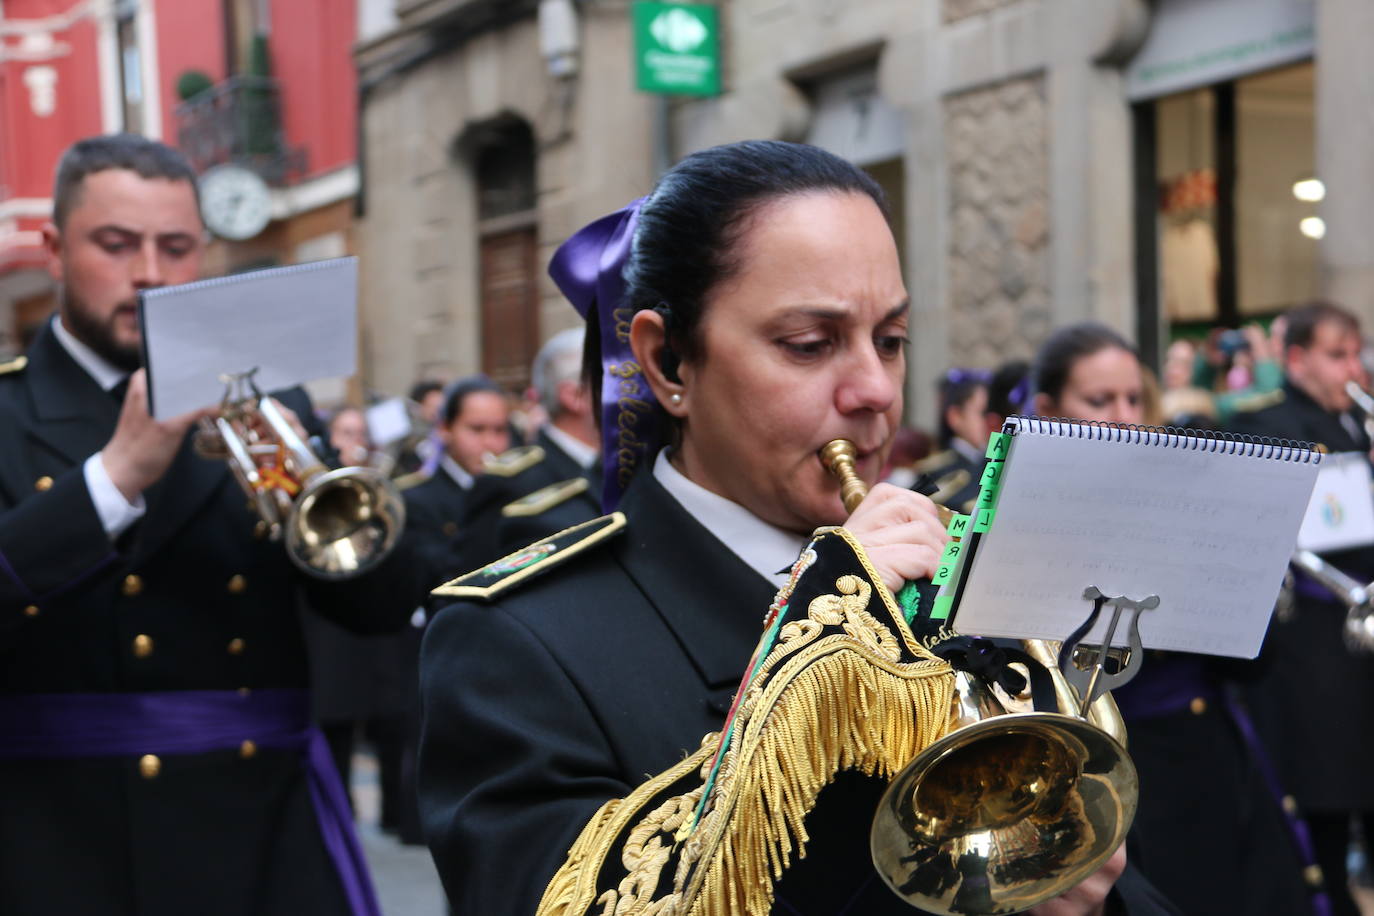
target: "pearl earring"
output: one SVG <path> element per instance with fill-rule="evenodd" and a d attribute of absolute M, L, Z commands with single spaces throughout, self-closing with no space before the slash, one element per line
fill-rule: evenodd
<path fill-rule="evenodd" d="M 682 394 L 675 392 L 670 395 L 670 399 L 671 403 L 675 406 L 681 405 L 682 401 Z"/>

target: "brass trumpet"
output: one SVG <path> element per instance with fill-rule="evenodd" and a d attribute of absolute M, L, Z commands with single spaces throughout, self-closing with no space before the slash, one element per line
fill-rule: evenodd
<path fill-rule="evenodd" d="M 950 729 L 892 779 L 875 816 L 869 840 L 875 867 L 892 890 L 912 905 L 939 914 L 1008 914 L 1022 911 L 1063 893 L 1097 870 L 1122 843 L 1136 811 L 1138 792 L 1136 769 L 1125 750 L 1125 727 L 1109 694 L 1081 697 L 1059 669 L 1060 646 L 1042 640 L 1022 640 L 1023 651 L 1047 673 L 1053 686 L 1055 710 L 1038 710 L 1025 698 L 999 695 L 984 680 L 957 671 Z M 868 490 L 853 469 L 854 445 L 838 439 L 821 450 L 824 464 L 840 479 L 846 509 L 853 512 Z"/>
<path fill-rule="evenodd" d="M 247 496 L 270 540 L 285 540 L 286 553 L 297 567 L 318 579 L 337 580 L 352 578 L 376 566 L 394 549 L 405 521 L 405 506 L 395 485 L 377 470 L 361 467 L 327 468 L 272 401 L 259 391 L 252 378 L 256 370 L 222 376 L 226 389 L 218 417 L 202 419 L 193 444 L 202 457 L 225 460 Z"/>

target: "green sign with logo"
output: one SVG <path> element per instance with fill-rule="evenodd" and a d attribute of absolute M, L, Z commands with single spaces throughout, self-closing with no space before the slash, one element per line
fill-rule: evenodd
<path fill-rule="evenodd" d="M 720 70 L 717 7 L 710 5 L 667 2 L 647 2 L 641 0 L 633 4 L 637 86 L 642 91 L 670 94 L 709 96 L 720 93 Z"/>

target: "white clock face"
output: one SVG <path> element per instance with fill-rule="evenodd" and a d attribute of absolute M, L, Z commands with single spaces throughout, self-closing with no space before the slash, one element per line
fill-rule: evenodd
<path fill-rule="evenodd" d="M 263 230 L 271 219 L 271 194 L 265 183 L 256 173 L 242 167 L 231 165 L 221 165 L 207 171 L 200 179 L 201 206 L 205 224 L 217 236 L 230 240 L 245 240 L 255 236 Z"/>

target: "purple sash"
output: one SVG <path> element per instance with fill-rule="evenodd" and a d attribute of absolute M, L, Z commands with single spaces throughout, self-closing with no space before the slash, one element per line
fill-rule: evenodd
<path fill-rule="evenodd" d="M 333 862 L 355 916 L 380 916 L 380 910 L 355 830 L 347 798 L 322 733 L 309 721 L 307 692 L 302 689 L 255 689 L 243 696 L 236 691 L 201 691 L 77 694 L 35 694 L 0 697 L 0 759 L 49 759 L 156 754 L 163 755 L 192 754 L 237 748 L 247 739 L 261 747 L 302 752 L 310 794 L 326 849 Z"/>

